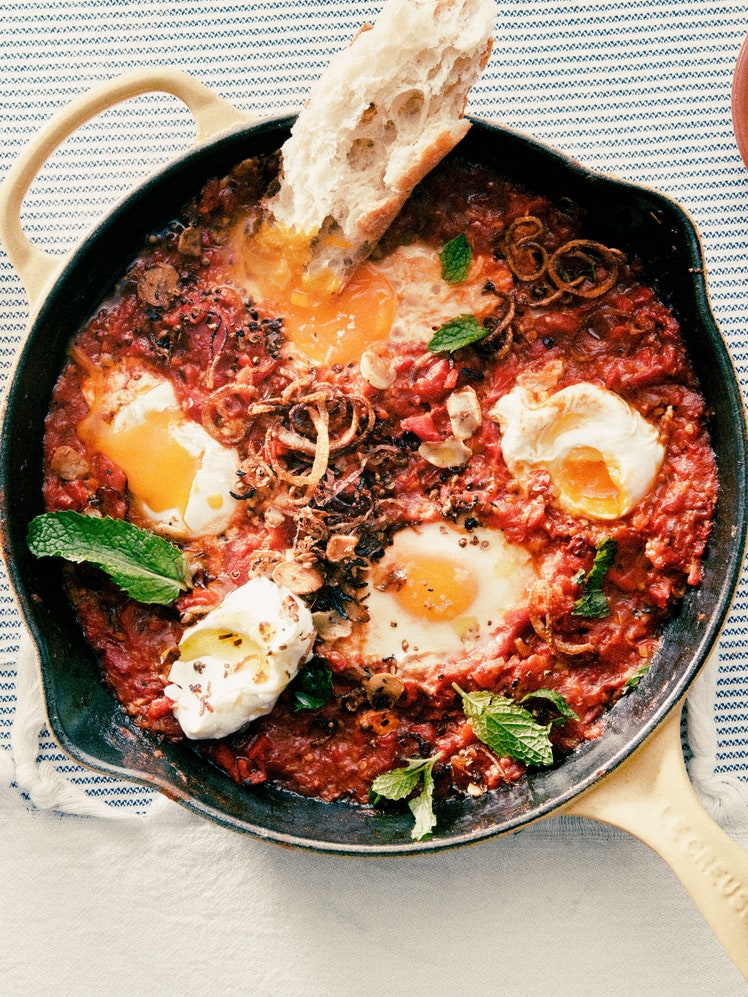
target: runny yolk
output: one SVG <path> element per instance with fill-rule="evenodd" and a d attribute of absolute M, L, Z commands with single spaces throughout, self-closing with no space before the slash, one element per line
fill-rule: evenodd
<path fill-rule="evenodd" d="M 285 333 L 298 350 L 312 362 L 330 365 L 357 362 L 367 347 L 387 339 L 395 317 L 396 297 L 390 282 L 368 262 L 361 265 L 342 289 L 336 292 L 325 287 L 323 277 L 313 282 L 304 277 L 304 268 L 309 256 L 309 241 L 297 234 L 261 229 L 259 235 L 243 242 L 242 253 L 244 269 L 254 295 L 264 309 L 282 317 Z"/>
<path fill-rule="evenodd" d="M 114 429 L 111 423 L 101 418 L 95 408 L 78 427 L 79 436 L 93 449 L 108 456 L 127 475 L 129 492 L 156 513 L 175 508 L 184 516 L 194 480 L 199 468 L 199 458 L 189 453 L 173 435 L 180 418 L 180 414 L 170 410 L 146 412 L 142 421 L 121 430 Z"/>
<path fill-rule="evenodd" d="M 368 346 L 387 339 L 394 319 L 395 301 L 393 289 L 387 280 L 367 264 L 362 264 L 339 294 L 329 294 L 293 289 L 286 300 L 279 306 L 287 335 L 298 349 L 311 361 L 330 365 L 357 362 Z"/>
<path fill-rule="evenodd" d="M 435 556 L 419 556 L 418 560 L 407 561 L 398 559 L 398 575 L 402 580 L 399 586 L 394 587 L 392 594 L 399 605 L 412 616 L 431 622 L 448 622 L 464 616 L 478 595 L 478 583 L 466 570 L 459 568 L 450 560 Z"/>
<path fill-rule="evenodd" d="M 559 468 L 555 469 L 556 482 L 565 495 L 575 503 L 599 515 L 617 516 L 620 509 L 623 497 L 619 488 L 612 479 L 608 465 L 601 453 L 592 447 L 578 447 L 570 451 Z"/>

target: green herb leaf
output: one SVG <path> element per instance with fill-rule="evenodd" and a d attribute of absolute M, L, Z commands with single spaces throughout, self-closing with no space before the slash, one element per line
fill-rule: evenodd
<path fill-rule="evenodd" d="M 441 756 L 440 752 L 430 758 L 426 759 L 416 757 L 409 759 L 404 767 L 393 769 L 380 775 L 373 781 L 370 791 L 370 800 L 374 806 L 382 799 L 393 801 L 402 800 L 411 795 L 422 780 L 422 787 L 418 796 L 408 800 L 408 805 L 415 819 L 415 824 L 410 836 L 416 841 L 430 835 L 437 823 L 433 810 L 433 793 L 434 789 L 433 768 Z"/>
<path fill-rule="evenodd" d="M 313 658 L 297 675 L 290 687 L 293 698 L 294 709 L 297 711 L 305 709 L 316 709 L 322 706 L 332 698 L 333 694 L 332 671 L 319 659 Z"/>
<path fill-rule="evenodd" d="M 624 685 L 624 694 L 633 691 L 638 686 L 650 667 L 650 663 L 648 662 L 635 671 L 626 681 Z"/>
<path fill-rule="evenodd" d="M 609 606 L 606 598 L 602 591 L 596 590 L 597 591 L 588 592 L 575 603 L 572 615 L 588 618 L 603 618 L 609 615 Z"/>
<path fill-rule="evenodd" d="M 485 692 L 465 693 L 457 685 L 453 686 L 462 698 L 463 709 L 476 736 L 500 757 L 508 757 L 529 765 L 551 765 L 553 761 L 552 746 L 549 737 L 549 728 L 537 723 L 528 710 L 509 698 Z"/>
<path fill-rule="evenodd" d="M 485 720 L 486 743 L 500 757 L 509 757 L 529 765 L 540 765 L 547 766 L 553 764 L 553 754 L 549 736 L 549 729 L 536 723 L 531 714 L 510 700 L 492 704 L 491 712 L 486 715 Z"/>
<path fill-rule="evenodd" d="M 571 708 L 564 697 L 555 690 L 543 688 L 536 690 L 524 696 L 520 701 L 520 704 L 533 699 L 544 699 L 550 702 L 556 709 L 561 717 L 566 719 L 579 720 L 578 716 Z"/>
<path fill-rule="evenodd" d="M 408 805 L 416 821 L 411 833 L 412 840 L 422 840 L 431 834 L 437 822 L 433 809 L 433 799 L 434 783 L 432 771 L 432 765 L 423 771 L 423 787 L 421 793 L 416 797 L 408 801 Z"/>
<path fill-rule="evenodd" d="M 615 539 L 606 537 L 597 548 L 592 568 L 588 574 L 581 581 L 583 588 L 583 594 L 575 603 L 571 615 L 592 618 L 602 618 L 608 615 L 610 611 L 607 599 L 602 590 L 602 583 L 607 572 L 614 562 L 617 546 Z M 574 580 L 580 581 L 578 573 Z"/>
<path fill-rule="evenodd" d="M 439 255 L 441 266 L 442 277 L 447 283 L 456 284 L 464 281 L 467 276 L 470 267 L 472 256 L 471 247 L 465 234 L 463 233 L 446 243 Z"/>
<path fill-rule="evenodd" d="M 416 757 L 406 761 L 405 767 L 393 769 L 378 776 L 371 785 L 371 792 L 378 799 L 382 798 L 394 801 L 406 798 L 416 787 L 426 766 L 430 765 L 430 759 L 424 759 Z"/>
<path fill-rule="evenodd" d="M 85 562 L 93 564 L 105 571 L 120 588 L 136 601 L 166 605 L 174 601 L 180 592 L 188 589 L 185 583 L 186 565 L 182 551 L 164 539 L 123 520 L 87 516 L 71 511 L 59 511 L 40 515 L 30 522 L 27 539 L 30 550 L 38 557 L 55 556 L 78 563 Z"/>
<path fill-rule="evenodd" d="M 453 352 L 463 347 L 479 341 L 488 334 L 489 330 L 471 314 L 463 314 L 441 326 L 435 333 L 431 340 L 427 345 L 427 349 L 434 353 L 447 352 Z"/>

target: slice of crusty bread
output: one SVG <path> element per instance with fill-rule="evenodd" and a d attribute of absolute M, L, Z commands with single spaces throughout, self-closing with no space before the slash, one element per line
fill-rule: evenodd
<path fill-rule="evenodd" d="M 470 125 L 463 116 L 468 94 L 489 58 L 495 14 L 494 0 L 388 0 L 372 28 L 363 28 L 347 49 L 335 56 L 314 87 L 283 149 L 280 188 L 265 204 L 268 223 L 311 239 L 311 258 L 304 277 L 335 290 L 343 285 L 356 266 L 369 254 L 414 187 L 466 133 Z"/>

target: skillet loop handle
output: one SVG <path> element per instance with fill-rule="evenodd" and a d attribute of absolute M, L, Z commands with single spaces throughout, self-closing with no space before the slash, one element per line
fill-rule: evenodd
<path fill-rule="evenodd" d="M 693 789 L 684 763 L 680 737 L 680 709 L 675 709 L 636 752 L 608 777 L 571 802 L 565 812 L 614 825 L 636 836 L 662 857 L 689 893 L 738 970 L 748 979 L 748 853 L 716 824 L 706 812 Z"/>
<path fill-rule="evenodd" d="M 41 300 L 45 291 L 66 261 L 66 257 L 47 253 L 35 246 L 24 232 L 21 221 L 22 203 L 31 184 L 50 155 L 83 124 L 103 111 L 136 96 L 152 92 L 165 92 L 176 96 L 188 107 L 196 123 L 196 139 L 198 143 L 230 128 L 249 123 L 251 116 L 237 109 L 186 73 L 169 69 L 147 69 L 130 72 L 108 81 L 77 98 L 55 115 L 24 150 L 9 171 L 0 191 L 0 239 L 28 294 L 32 310 Z"/>

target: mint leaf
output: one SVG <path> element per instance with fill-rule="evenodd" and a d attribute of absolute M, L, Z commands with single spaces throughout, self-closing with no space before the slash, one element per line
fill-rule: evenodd
<path fill-rule="evenodd" d="M 608 616 L 610 611 L 607 599 L 602 590 L 602 583 L 607 572 L 613 564 L 617 548 L 616 540 L 612 538 L 605 538 L 597 548 L 592 568 L 586 576 L 581 581 L 583 588 L 583 595 L 575 602 L 572 612 L 572 616 L 581 616 L 591 618 L 602 618 Z M 579 572 L 573 580 L 580 581 Z"/>
<path fill-rule="evenodd" d="M 642 679 L 649 669 L 651 663 L 644 664 L 629 677 L 624 684 L 624 694 L 633 691 L 638 686 Z"/>
<path fill-rule="evenodd" d="M 372 783 L 371 792 L 377 799 L 383 798 L 393 801 L 402 799 L 409 795 L 416 787 L 424 769 L 429 763 L 429 759 L 413 758 L 406 761 L 405 767 L 393 769 L 378 776 Z"/>
<path fill-rule="evenodd" d="M 431 765 L 423 771 L 423 787 L 421 793 L 413 799 L 408 801 L 408 805 L 415 819 L 415 823 L 411 833 L 412 840 L 421 840 L 430 835 L 437 823 L 433 808 L 433 799 L 434 783 L 432 771 L 433 766 Z"/>
<path fill-rule="evenodd" d="M 489 330 L 471 314 L 463 314 L 440 327 L 427 345 L 427 349 L 434 353 L 445 352 L 453 352 L 465 346 L 469 345 L 482 339 L 488 334 Z"/>
<path fill-rule="evenodd" d="M 164 539 L 124 520 L 87 516 L 71 511 L 59 511 L 40 515 L 30 522 L 27 538 L 28 547 L 37 557 L 54 556 L 78 563 L 87 562 L 101 568 L 132 598 L 140 602 L 166 605 L 174 601 L 180 592 L 188 589 L 185 583 L 186 565 L 182 551 Z"/>
<path fill-rule="evenodd" d="M 580 616 L 591 619 L 596 618 L 603 618 L 609 615 L 609 607 L 606 596 L 601 591 L 594 591 L 587 593 L 576 602 L 571 615 L 576 616 Z"/>
<path fill-rule="evenodd" d="M 462 699 L 463 709 L 476 736 L 499 757 L 508 757 L 529 765 L 552 765 L 553 759 L 552 746 L 549 737 L 549 728 L 537 723 L 528 710 L 509 698 L 485 692 L 465 693 L 456 684 L 454 687 Z"/>
<path fill-rule="evenodd" d="M 585 580 L 586 586 L 599 586 L 600 585 L 608 570 L 613 564 L 617 548 L 617 543 L 615 539 L 611 538 L 606 538 L 598 545 L 592 567 Z"/>
<path fill-rule="evenodd" d="M 494 699 L 494 694 L 487 691 L 477 691 L 469 694 L 465 693 L 455 684 L 454 687 L 462 699 L 463 712 L 468 719 L 472 722 L 473 720 L 480 721 L 484 716 L 487 709 L 489 709 Z"/>
<path fill-rule="evenodd" d="M 472 256 L 471 248 L 466 236 L 463 232 L 445 244 L 439 255 L 442 277 L 447 283 L 456 284 L 464 281 L 467 276 L 470 267 Z"/>
<path fill-rule="evenodd" d="M 290 686 L 293 699 L 294 710 L 298 711 L 304 709 L 316 709 L 322 706 L 332 698 L 333 694 L 332 672 L 320 659 L 312 659 L 299 673 Z"/>
<path fill-rule="evenodd" d="M 555 690 L 543 688 L 536 690 L 524 696 L 519 702 L 523 703 L 529 700 L 536 699 L 544 699 L 550 702 L 556 709 L 561 717 L 566 719 L 579 720 L 578 716 L 569 706 L 565 698 Z"/>
<path fill-rule="evenodd" d="M 393 769 L 378 776 L 372 783 L 370 791 L 370 800 L 375 806 L 383 798 L 392 801 L 402 800 L 411 795 L 422 780 L 422 788 L 418 796 L 408 801 L 408 805 L 415 819 L 415 825 L 410 836 L 415 840 L 420 840 L 431 833 L 436 824 L 436 819 L 433 812 L 433 793 L 434 789 L 433 768 L 441 756 L 441 752 L 427 759 L 417 757 L 407 760 L 405 767 Z"/>
<path fill-rule="evenodd" d="M 552 765 L 553 757 L 548 728 L 537 724 L 529 712 L 511 701 L 507 700 L 502 703 L 494 703 L 490 712 L 485 717 L 486 743 L 500 757 L 509 757 L 530 765 Z"/>

